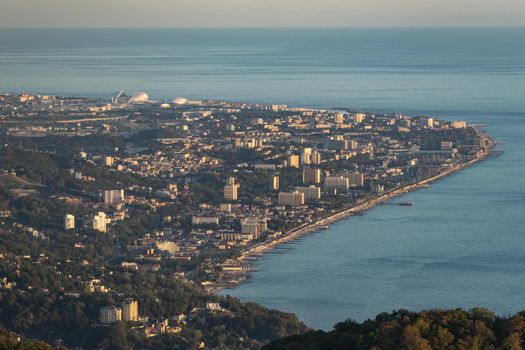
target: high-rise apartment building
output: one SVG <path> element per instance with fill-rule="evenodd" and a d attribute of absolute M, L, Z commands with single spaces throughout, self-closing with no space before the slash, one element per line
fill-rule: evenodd
<path fill-rule="evenodd" d="M 107 221 L 107 217 L 105 213 L 103 212 L 99 212 L 98 214 L 93 216 L 92 221 L 92 226 L 93 230 L 98 231 L 102 233 L 106 233 L 107 231 L 107 226 L 106 228 Z"/>
<path fill-rule="evenodd" d="M 303 183 L 308 184 L 317 184 L 321 183 L 321 170 L 319 169 L 304 169 L 303 172 Z"/>
<path fill-rule="evenodd" d="M 344 149 L 347 150 L 356 150 L 358 147 L 358 142 L 356 140 L 352 140 L 346 139 L 344 142 Z"/>
<path fill-rule="evenodd" d="M 353 119 L 355 123 L 362 123 L 365 117 L 365 114 L 363 113 L 356 113 L 355 115 L 354 113 Z"/>
<path fill-rule="evenodd" d="M 273 175 L 271 181 L 271 186 L 270 186 L 272 190 L 278 190 L 279 188 L 280 183 L 280 179 L 278 175 Z"/>
<path fill-rule="evenodd" d="M 342 176 L 329 176 L 325 178 L 324 185 L 327 190 L 348 190 L 349 186 L 349 179 Z"/>
<path fill-rule="evenodd" d="M 123 189 L 117 190 L 119 189 L 115 190 L 104 190 L 103 193 L 103 198 L 104 204 L 109 205 L 115 205 L 124 203 L 125 199 L 124 195 L 124 191 Z"/>
<path fill-rule="evenodd" d="M 128 298 L 122 303 L 122 319 L 125 321 L 131 322 L 135 322 L 139 320 L 138 306 L 138 302 L 134 299 Z"/>
<path fill-rule="evenodd" d="M 240 187 L 241 186 L 237 183 L 235 178 L 231 177 L 229 177 L 225 186 L 224 187 L 224 199 L 227 200 L 232 200 L 230 201 L 238 200 L 238 191 Z"/>
<path fill-rule="evenodd" d="M 302 148 L 300 159 L 301 164 L 306 165 L 307 165 L 311 164 L 312 148 L 308 147 L 303 149 Z"/>
<path fill-rule="evenodd" d="M 297 187 L 297 191 L 304 194 L 304 200 L 307 201 L 316 201 L 320 199 L 321 197 L 321 188 L 314 185 L 311 185 L 307 187 Z"/>
<path fill-rule="evenodd" d="M 314 164 L 318 165 L 321 164 L 321 153 L 319 151 L 315 150 L 312 152 L 311 159 L 311 163 Z"/>
<path fill-rule="evenodd" d="M 349 183 L 349 186 L 352 187 L 360 187 L 364 186 L 365 177 L 363 173 L 355 172 L 354 173 L 350 173 L 343 176 L 348 179 Z"/>
<path fill-rule="evenodd" d="M 71 214 L 66 214 L 64 218 L 64 222 L 65 230 L 70 230 L 75 228 L 75 216 Z"/>
<path fill-rule="evenodd" d="M 241 229 L 243 234 L 251 234 L 255 238 L 259 238 L 262 232 L 267 230 L 267 218 L 248 217 L 241 220 Z"/>
<path fill-rule="evenodd" d="M 289 155 L 288 158 L 287 163 L 288 167 L 292 167 L 299 168 L 300 166 L 300 160 L 299 155 L 293 154 L 291 155 Z"/>
<path fill-rule="evenodd" d="M 104 307 L 100 308 L 99 313 L 99 318 L 101 323 L 105 324 L 109 324 L 117 322 L 122 320 L 122 309 L 118 307 L 112 306 L 106 306 L 108 307 Z"/>
<path fill-rule="evenodd" d="M 107 166 L 113 166 L 114 162 L 114 160 L 112 156 L 105 156 L 104 159 L 104 165 Z"/>
<path fill-rule="evenodd" d="M 295 192 L 280 192 L 278 196 L 278 204 L 282 206 L 288 206 L 295 207 L 304 205 L 305 201 L 304 196 L 304 194 L 298 191 L 293 191 Z"/>

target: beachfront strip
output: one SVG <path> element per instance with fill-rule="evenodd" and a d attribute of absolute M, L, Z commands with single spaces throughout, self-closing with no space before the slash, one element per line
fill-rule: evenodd
<path fill-rule="evenodd" d="M 302 234 L 324 228 L 335 220 L 364 211 L 372 206 L 449 174 L 486 157 L 495 143 L 476 127 L 461 121 L 445 121 L 426 116 L 409 117 L 401 114 L 381 114 L 343 109 L 318 109 L 218 101 L 193 101 L 183 98 L 154 101 L 144 92 L 129 95 L 121 92 L 109 98 L 67 98 L 43 95 L 0 95 L 0 126 L 3 134 L 22 150 L 61 156 L 60 172 L 64 180 L 51 190 L 28 181 L 31 165 L 1 168 L 3 181 L 12 184 L 10 191 L 21 197 L 41 196 L 64 205 L 63 229 L 77 234 L 74 249 L 85 249 L 84 235 L 107 235 L 114 241 L 114 262 L 125 269 L 167 273 L 212 293 L 223 287 L 236 286 L 255 269 L 249 258 Z M 30 233 L 37 239 L 47 239 L 45 230 L 13 222 L 13 229 Z M 104 289 L 104 271 L 90 275 L 88 280 L 97 280 L 96 289 Z M 6 208 L 1 215 L 7 219 L 13 214 Z"/>

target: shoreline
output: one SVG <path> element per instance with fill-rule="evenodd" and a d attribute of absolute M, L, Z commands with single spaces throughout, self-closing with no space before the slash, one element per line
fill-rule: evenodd
<path fill-rule="evenodd" d="M 279 245 L 289 242 L 309 233 L 316 232 L 325 228 L 331 224 L 370 209 L 380 204 L 387 202 L 393 198 L 420 188 L 425 188 L 431 183 L 470 167 L 484 160 L 491 155 L 491 154 L 497 144 L 493 141 L 488 149 L 477 154 L 476 157 L 464 163 L 458 164 L 451 168 L 427 179 L 398 188 L 387 191 L 368 199 L 349 208 L 344 209 L 319 220 L 314 222 L 308 222 L 290 230 L 280 237 L 242 251 L 240 256 L 236 260 L 241 263 L 254 256 L 259 256 L 273 249 Z M 210 289 L 209 293 L 214 295 L 225 289 L 233 289 L 245 281 L 245 278 L 237 284 L 216 286 Z M 249 271 L 247 275 L 257 271 Z"/>

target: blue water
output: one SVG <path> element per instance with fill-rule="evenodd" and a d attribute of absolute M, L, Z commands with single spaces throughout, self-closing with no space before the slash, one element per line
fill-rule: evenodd
<path fill-rule="evenodd" d="M 309 235 L 292 244 L 287 244 L 263 257 L 257 264 L 260 271 L 252 275 L 250 281 L 234 290 L 227 290 L 222 294 L 230 294 L 274 308 L 296 312 L 309 326 L 328 329 L 336 322 L 349 318 L 363 320 L 382 312 L 402 308 L 418 310 L 436 307 L 446 308 L 484 306 L 504 315 L 525 309 L 525 164 L 525 124 L 522 115 L 477 115 L 476 121 L 496 124 L 486 128 L 499 139 L 509 142 L 498 147 L 506 152 L 503 156 L 489 160 L 435 183 L 429 188 L 410 193 L 403 198 L 416 204 L 412 208 L 388 204 L 374 208 L 365 215 L 348 218 L 334 225 L 328 230 Z"/>
<path fill-rule="evenodd" d="M 333 225 L 330 230 L 312 234 L 272 251 L 257 262 L 259 272 L 252 275 L 248 283 L 224 292 L 271 307 L 294 312 L 310 326 L 328 329 L 336 322 L 349 318 L 363 320 L 381 312 L 403 307 L 414 310 L 436 307 L 461 307 L 484 306 L 503 314 L 525 309 L 525 78 L 525 28 L 452 28 L 448 29 L 221 29 L 11 30 L 0 29 L 0 90 L 15 92 L 25 91 L 64 95 L 107 96 L 118 90 L 143 90 L 158 99 L 182 96 L 194 99 L 206 98 L 325 107 L 349 107 L 365 110 L 427 114 L 446 119 L 459 119 L 486 125 L 485 129 L 502 143 L 503 156 L 491 159 L 436 183 L 429 188 L 408 194 L 404 199 L 416 202 L 413 207 L 381 205 L 361 217 L 352 217 Z"/>

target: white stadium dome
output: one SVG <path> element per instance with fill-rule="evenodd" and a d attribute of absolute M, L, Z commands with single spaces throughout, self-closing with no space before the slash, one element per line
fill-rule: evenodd
<path fill-rule="evenodd" d="M 175 98 L 169 101 L 170 104 L 183 105 L 187 103 L 188 103 L 188 101 L 187 99 L 182 97 L 177 97 L 179 98 Z"/>
<path fill-rule="evenodd" d="M 149 96 L 144 92 L 135 92 L 131 97 L 129 100 L 129 103 L 141 103 L 148 102 L 149 100 Z"/>

